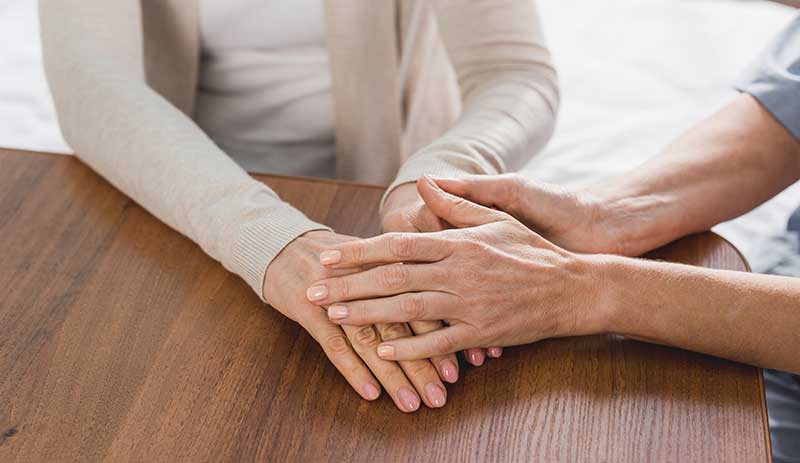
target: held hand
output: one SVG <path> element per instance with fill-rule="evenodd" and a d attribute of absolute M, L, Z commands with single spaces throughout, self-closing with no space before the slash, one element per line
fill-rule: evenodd
<path fill-rule="evenodd" d="M 365 240 L 358 240 L 331 247 L 323 254 L 332 269 L 345 269 L 370 265 L 381 265 L 362 272 L 320 280 L 313 286 L 326 288 L 328 296 L 319 303 L 329 305 L 329 317 L 337 323 L 351 324 L 398 322 L 412 320 L 447 320 L 451 326 L 421 336 L 385 342 L 378 349 L 379 356 L 388 359 L 415 359 L 457 351 L 468 346 L 513 345 L 528 343 L 546 338 L 602 332 L 604 327 L 600 310 L 591 309 L 601 305 L 598 296 L 601 283 L 594 273 L 594 257 L 573 254 L 551 244 L 505 213 L 489 209 L 444 192 L 429 178 L 419 183 L 420 191 L 431 210 L 454 226 L 467 228 L 427 234 L 393 233 Z"/>
<path fill-rule="evenodd" d="M 381 341 L 397 338 L 398 334 L 389 330 L 378 330 L 371 324 L 338 326 L 329 320 L 325 311 L 307 301 L 306 290 L 311 283 L 318 279 L 344 275 L 359 270 L 356 266 L 346 270 L 327 270 L 319 264 L 319 255 L 323 249 L 355 239 L 325 231 L 311 231 L 290 243 L 275 259 L 268 268 L 264 285 L 265 300 L 288 317 L 298 322 L 321 346 L 327 356 L 355 390 L 365 399 L 374 401 L 380 394 L 380 387 L 376 377 L 402 411 L 413 412 L 420 407 L 420 394 L 428 407 L 442 407 L 446 400 L 446 390 L 438 376 L 457 375 L 456 364 L 438 363 L 439 373 L 429 361 L 404 362 L 402 366 L 396 362 L 383 360 L 376 355 L 376 347 Z"/>
<path fill-rule="evenodd" d="M 442 220 L 431 211 L 422 199 L 414 183 L 407 183 L 397 187 L 388 195 L 383 209 L 382 226 L 384 232 L 432 232 L 441 231 L 451 227 Z M 444 327 L 441 321 L 414 321 L 409 324 L 414 333 L 418 335 L 430 332 Z M 487 349 L 477 348 L 471 348 L 464 351 L 464 356 L 467 362 L 475 366 L 481 366 L 487 357 Z M 498 358 L 502 355 L 502 347 L 491 347 L 488 351 L 489 357 Z M 449 358 L 457 364 L 454 354 Z M 431 359 L 435 363 L 443 359 Z"/>
<path fill-rule="evenodd" d="M 513 216 L 551 242 L 571 251 L 587 253 L 606 253 L 630 255 L 638 255 L 650 249 L 632 248 L 620 239 L 623 229 L 627 232 L 637 223 L 629 214 L 616 214 L 613 204 L 602 200 L 602 195 L 588 189 L 570 190 L 556 185 L 533 181 L 516 174 L 470 176 L 459 179 L 434 179 L 435 183 L 445 191 L 485 206 L 499 209 Z"/>

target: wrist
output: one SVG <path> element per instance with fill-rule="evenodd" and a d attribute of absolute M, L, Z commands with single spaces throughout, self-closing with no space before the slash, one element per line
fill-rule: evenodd
<path fill-rule="evenodd" d="M 576 317 L 575 332 L 569 335 L 587 335 L 616 333 L 618 317 L 621 305 L 621 294 L 618 290 L 620 275 L 624 275 L 626 271 L 626 261 L 634 259 L 605 254 L 587 254 L 578 256 L 584 269 L 583 273 L 587 282 L 587 286 L 584 290 L 585 297 L 582 302 L 583 307 L 578 309 L 581 313 Z"/>

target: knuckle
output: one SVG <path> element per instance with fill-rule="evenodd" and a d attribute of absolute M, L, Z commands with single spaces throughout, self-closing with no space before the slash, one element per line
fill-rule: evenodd
<path fill-rule="evenodd" d="M 424 297 L 420 294 L 412 294 L 402 298 L 399 304 L 399 309 L 403 316 L 409 320 L 417 320 L 422 319 L 425 313 L 425 302 Z"/>
<path fill-rule="evenodd" d="M 410 377 L 425 377 L 432 376 L 436 375 L 435 371 L 432 366 L 430 362 L 426 360 L 420 361 L 411 361 L 403 362 L 403 371 Z"/>
<path fill-rule="evenodd" d="M 350 256 L 353 262 L 357 262 L 356 263 L 365 261 L 367 256 L 367 251 L 365 245 L 358 243 L 360 244 L 355 244 L 351 245 L 350 250 Z"/>
<path fill-rule="evenodd" d="M 408 269 L 406 266 L 398 264 L 396 265 L 385 266 L 380 274 L 381 281 L 380 282 L 386 289 L 401 289 L 407 286 L 409 280 Z"/>
<path fill-rule="evenodd" d="M 352 292 L 351 283 L 347 277 L 343 277 L 332 281 L 336 283 L 332 285 L 332 289 L 331 296 L 336 297 L 343 299 L 349 298 Z"/>
<path fill-rule="evenodd" d="M 324 342 L 326 347 L 329 352 L 334 355 L 342 355 L 347 354 L 350 350 L 350 344 L 346 336 L 342 333 L 336 333 L 338 334 L 333 334 L 327 337 Z"/>
<path fill-rule="evenodd" d="M 412 256 L 416 248 L 416 244 L 413 235 L 405 234 L 400 233 L 393 236 L 389 243 L 390 245 L 390 250 L 393 255 L 400 258 L 408 258 Z"/>
<path fill-rule="evenodd" d="M 371 325 L 358 327 L 352 334 L 353 345 L 357 349 L 376 347 L 380 342 L 380 340 L 373 326 Z"/>
<path fill-rule="evenodd" d="M 399 323 L 390 323 L 382 326 L 381 333 L 381 337 L 385 340 L 392 340 L 396 339 L 410 336 L 409 330 L 405 324 Z"/>
<path fill-rule="evenodd" d="M 455 350 L 455 341 L 450 334 L 445 332 L 441 332 L 433 336 L 432 341 L 432 345 L 436 352 L 439 352 L 443 353 L 447 352 L 451 352 Z"/>

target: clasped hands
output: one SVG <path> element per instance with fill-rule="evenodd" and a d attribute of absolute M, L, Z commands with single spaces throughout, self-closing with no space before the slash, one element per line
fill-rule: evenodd
<path fill-rule="evenodd" d="M 369 239 L 358 239 L 329 232 L 310 232 L 297 239 L 270 264 L 264 286 L 269 303 L 302 325 L 320 344 L 328 357 L 363 399 L 374 400 L 380 395 L 379 381 L 402 411 L 411 412 L 420 408 L 420 398 L 429 407 L 442 407 L 447 400 L 443 381 L 456 382 L 459 368 L 454 354 L 464 349 L 471 364 L 483 364 L 485 348 L 491 357 L 499 357 L 501 347 L 528 343 L 547 338 L 599 332 L 603 330 L 595 262 L 597 257 L 566 251 L 534 232 L 531 227 L 560 242 L 578 241 L 588 228 L 575 232 L 581 219 L 592 216 L 585 203 L 573 197 L 555 194 L 550 212 L 546 203 L 534 214 L 519 196 L 521 178 L 512 175 L 482 179 L 452 180 L 423 178 L 418 181 L 408 207 L 396 208 L 399 216 L 384 216 L 384 229 L 403 228 L 387 222 L 396 221 L 407 226 L 407 232 L 392 232 Z M 294 272 L 287 272 L 280 260 L 292 259 Z M 422 227 L 441 231 L 418 233 Z M 296 288 L 303 283 L 307 285 L 299 294 Z"/>

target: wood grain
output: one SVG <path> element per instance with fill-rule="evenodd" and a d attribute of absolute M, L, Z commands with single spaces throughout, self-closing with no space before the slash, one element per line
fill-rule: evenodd
<path fill-rule="evenodd" d="M 85 462 L 394 461 L 483 462 L 768 461 L 761 370 L 697 354 L 608 336 L 555 340 L 507 350 L 503 358 L 480 368 L 467 368 L 459 383 L 449 387 L 447 407 L 404 415 L 385 396 L 373 404 L 357 398 L 305 331 L 259 301 L 242 280 L 224 270 L 187 239 L 174 232 L 111 187 L 74 158 L 0 150 L 0 462 Z M 263 177 L 281 196 L 311 216 L 345 233 L 369 237 L 379 231 L 376 213 L 382 189 L 344 183 Z M 744 271 L 745 265 L 734 247 L 713 234 L 681 239 L 652 257 Z"/>

